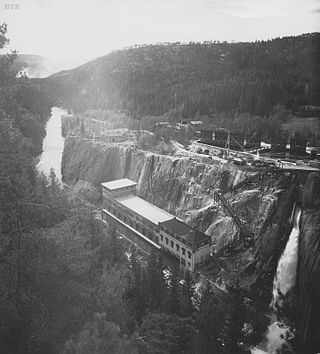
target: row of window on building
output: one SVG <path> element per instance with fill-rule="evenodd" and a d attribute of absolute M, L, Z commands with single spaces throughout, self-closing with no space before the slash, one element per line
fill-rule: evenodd
<path fill-rule="evenodd" d="M 151 231 L 147 231 L 146 228 L 137 222 L 128 217 L 129 216 L 124 215 L 117 209 L 113 206 L 107 205 L 107 210 L 111 213 L 116 217 L 121 220 L 126 224 L 133 228 L 137 231 L 141 233 L 145 236 L 152 240 L 154 239 L 153 235 Z M 160 236 L 162 243 L 164 240 L 169 249 L 171 247 L 172 250 L 176 250 L 176 252 L 181 253 L 183 257 L 188 257 L 188 259 L 191 259 L 192 255 L 192 253 L 179 245 L 180 244 L 176 243 L 172 240 L 171 239 L 169 243 L 169 238 L 161 234 Z M 167 230 L 161 227 L 161 229 L 169 234 L 169 230 Z M 170 234 L 174 239 L 175 235 L 171 232 L 170 233 Z M 181 257 L 181 261 L 184 265 L 185 261 Z"/>
<path fill-rule="evenodd" d="M 185 256 L 186 256 L 186 252 L 190 260 L 192 255 L 190 251 L 185 251 L 187 250 L 183 247 L 179 247 L 181 246 L 177 243 L 175 244 L 173 240 L 170 240 L 170 245 L 172 249 L 176 248 L 176 251 L 179 252 L 181 248 L 182 255 Z M 165 240 L 166 245 L 170 246 L 169 245 L 169 239 L 168 237 L 164 237 L 161 233 L 160 238 L 162 242 Z"/>

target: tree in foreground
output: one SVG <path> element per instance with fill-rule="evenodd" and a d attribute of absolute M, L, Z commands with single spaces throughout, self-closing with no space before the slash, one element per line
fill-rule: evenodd
<path fill-rule="evenodd" d="M 181 292 L 180 307 L 181 315 L 184 316 L 191 316 L 194 312 L 193 298 L 195 294 L 194 287 L 194 281 L 193 283 L 191 272 L 187 271 L 184 278 L 184 281 L 181 286 Z"/>
<path fill-rule="evenodd" d="M 204 289 L 201 294 L 196 315 L 196 324 L 198 331 L 196 342 L 196 349 L 195 353 L 200 354 L 206 354 L 221 353 L 223 348 L 221 337 L 222 330 L 225 319 L 225 315 L 226 309 L 217 297 L 210 284 L 206 284 Z"/>
<path fill-rule="evenodd" d="M 153 313 L 147 315 L 144 319 L 140 329 L 139 346 L 139 352 L 147 354 L 163 354 L 194 353 L 194 341 L 196 330 L 194 322 L 191 318 L 182 318 L 175 315 L 170 315 L 162 313 Z"/>
<path fill-rule="evenodd" d="M 230 306 L 227 317 L 224 323 L 223 333 L 222 335 L 224 346 L 224 353 L 229 353 L 240 354 L 245 353 L 243 348 L 244 338 L 243 328 L 245 323 L 245 316 L 246 314 L 244 302 L 245 297 L 245 293 L 244 289 L 240 287 L 239 279 L 237 278 L 234 286 L 229 289 L 229 291 L 232 297 Z"/>
<path fill-rule="evenodd" d="M 120 330 L 118 326 L 111 322 L 106 321 L 104 313 L 96 313 L 93 317 L 93 319 L 86 323 L 77 337 L 68 341 L 65 346 L 64 354 L 129 354 L 127 353 L 133 354 L 138 352 L 134 348 L 134 343 L 125 338 L 121 337 Z"/>
<path fill-rule="evenodd" d="M 166 291 L 167 291 L 164 277 L 162 267 L 163 269 L 163 265 L 160 257 L 157 257 L 155 253 L 150 253 L 152 254 L 148 257 L 146 270 L 147 294 L 147 306 L 150 311 L 162 311 L 163 309 L 164 302 L 166 298 Z"/>

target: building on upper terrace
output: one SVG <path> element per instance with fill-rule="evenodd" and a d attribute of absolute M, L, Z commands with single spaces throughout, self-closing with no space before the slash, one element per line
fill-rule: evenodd
<path fill-rule="evenodd" d="M 258 132 L 256 132 L 251 135 L 246 136 L 246 138 L 244 144 L 244 148 L 248 150 L 253 149 L 260 148 L 261 146 L 261 134 Z"/>
<path fill-rule="evenodd" d="M 205 129 L 201 129 L 200 132 L 200 138 L 202 142 L 212 142 L 213 138 L 213 130 Z"/>
<path fill-rule="evenodd" d="M 103 203 L 102 218 L 105 223 L 109 225 L 113 225 L 124 237 L 134 244 L 145 253 L 149 254 L 153 251 L 166 251 L 176 258 L 180 265 L 181 269 L 193 272 L 198 266 L 207 261 L 210 257 L 210 249 L 211 241 L 210 237 L 192 228 L 171 214 L 161 209 L 137 196 L 137 183 L 125 178 L 108 182 L 102 183 L 103 197 Z"/>
<path fill-rule="evenodd" d="M 224 128 L 219 128 L 214 131 L 209 129 L 201 129 L 201 142 L 202 142 L 216 146 L 226 148 L 228 147 L 232 149 L 238 150 L 243 147 L 244 141 L 244 134 L 238 131 L 230 131 Z"/>
<path fill-rule="evenodd" d="M 106 142 L 109 143 L 119 143 L 130 140 L 134 140 L 135 139 L 135 135 L 134 134 L 130 132 L 124 131 L 124 129 L 118 129 L 114 130 L 111 130 L 100 135 L 98 139 L 100 141 Z"/>
<path fill-rule="evenodd" d="M 288 132 L 286 131 L 281 131 L 283 132 L 275 133 L 271 138 L 271 150 L 275 152 L 285 152 L 286 150 L 286 146 L 288 138 Z"/>
<path fill-rule="evenodd" d="M 298 132 L 295 132 L 290 138 L 290 153 L 298 155 L 302 155 L 306 154 L 306 149 L 307 139 L 303 135 Z"/>

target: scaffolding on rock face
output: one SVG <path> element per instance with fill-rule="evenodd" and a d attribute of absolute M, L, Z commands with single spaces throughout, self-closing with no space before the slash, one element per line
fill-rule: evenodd
<path fill-rule="evenodd" d="M 202 205 L 202 197 L 200 196 L 193 196 L 193 209 L 200 209 Z"/>
<path fill-rule="evenodd" d="M 214 204 L 221 204 L 224 208 L 229 214 L 232 218 L 238 230 L 237 235 L 224 247 L 219 251 L 219 254 L 223 254 L 227 251 L 233 250 L 237 248 L 242 248 L 251 244 L 253 240 L 253 234 L 251 230 L 249 230 L 245 224 L 236 213 L 230 204 L 226 199 L 220 189 L 216 189 L 214 192 Z"/>

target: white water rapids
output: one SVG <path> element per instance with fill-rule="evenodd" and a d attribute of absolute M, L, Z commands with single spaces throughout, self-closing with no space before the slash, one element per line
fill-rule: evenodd
<path fill-rule="evenodd" d="M 289 328 L 284 324 L 277 320 L 276 305 L 282 307 L 282 300 L 279 295 L 279 290 L 283 296 L 295 285 L 296 280 L 298 256 L 299 232 L 300 232 L 299 225 L 301 210 L 298 206 L 294 208 L 293 223 L 293 227 L 284 251 L 279 260 L 276 273 L 273 284 L 273 298 L 271 304 L 274 313 L 272 317 L 271 323 L 268 328 L 265 339 L 259 346 L 261 348 L 255 348 L 251 350 L 251 354 L 273 354 L 280 350 L 286 342 L 285 337 L 289 330 Z"/>

